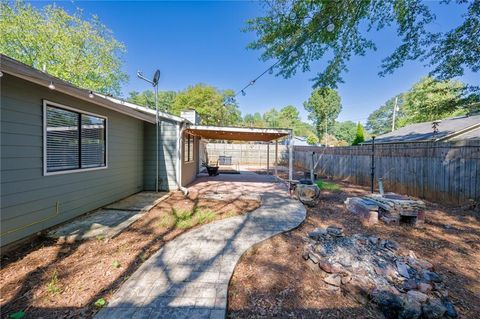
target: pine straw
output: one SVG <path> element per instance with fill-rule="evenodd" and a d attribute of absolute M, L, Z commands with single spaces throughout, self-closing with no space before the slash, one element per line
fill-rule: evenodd
<path fill-rule="evenodd" d="M 463 318 L 477 318 L 480 311 L 480 213 L 457 208 L 428 203 L 425 229 L 417 229 L 410 226 L 396 226 L 380 223 L 371 227 L 364 227 L 354 215 L 347 212 L 343 203 L 346 198 L 367 193 L 368 189 L 339 182 L 342 188 L 341 192 L 322 192 L 322 199 L 316 207 L 308 209 L 306 221 L 298 228 L 290 232 L 278 235 L 250 249 L 242 258 L 235 270 L 229 289 L 229 318 L 257 318 L 261 316 L 268 318 L 384 318 L 372 305 L 363 306 L 346 296 L 332 294 L 318 288 L 322 285 L 320 277 L 316 271 L 311 269 L 302 257 L 304 243 L 302 238 L 316 227 L 334 224 L 344 227 L 346 235 L 361 233 L 390 238 L 400 243 L 403 248 L 413 250 L 418 256 L 430 261 L 444 278 L 450 298 Z"/>
<path fill-rule="evenodd" d="M 0 303 L 2 317 L 6 317 L 10 314 L 22 310 L 26 312 L 28 318 L 90 318 L 96 311 L 94 304 L 99 298 L 109 299 L 125 280 L 147 259 L 167 242 L 188 230 L 173 226 L 168 228 L 161 222 L 165 217 L 172 214 L 173 208 L 184 211 L 189 210 L 214 212 L 216 220 L 249 212 L 257 208 L 260 203 L 252 200 L 234 200 L 230 202 L 200 199 L 195 194 L 185 199 L 180 192 L 175 192 L 171 197 L 160 203 L 153 209 L 114 238 L 87 240 L 71 244 L 66 243 L 60 244 L 48 239 L 39 239 L 21 249 L 2 257 L 2 267 L 0 271 Z M 198 218 L 205 222 L 212 219 L 205 220 Z M 199 223 L 192 223 L 194 227 Z"/>

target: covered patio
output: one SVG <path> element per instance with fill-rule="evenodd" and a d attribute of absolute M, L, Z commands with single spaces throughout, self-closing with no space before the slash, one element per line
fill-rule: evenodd
<path fill-rule="evenodd" d="M 288 157 L 289 179 L 293 179 L 293 149 L 292 142 L 293 134 L 291 129 L 269 128 L 257 128 L 235 127 L 208 126 L 202 125 L 192 125 L 185 128 L 185 133 L 189 134 L 201 139 L 214 140 L 225 140 L 251 142 L 262 142 L 267 143 L 267 172 L 270 172 L 270 144 L 274 142 L 275 151 L 274 160 L 274 176 L 278 177 L 278 148 L 279 140 L 283 138 L 288 138 Z"/>

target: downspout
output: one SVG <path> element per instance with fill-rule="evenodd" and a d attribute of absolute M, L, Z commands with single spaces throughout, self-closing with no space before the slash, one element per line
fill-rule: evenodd
<path fill-rule="evenodd" d="M 176 151 L 177 155 L 176 162 L 176 180 L 177 188 L 183 192 L 184 196 L 188 196 L 188 190 L 187 188 L 182 186 L 181 177 L 182 155 L 181 148 L 183 128 L 182 127 L 184 123 L 185 122 L 178 122 L 177 125 L 177 136 Z"/>

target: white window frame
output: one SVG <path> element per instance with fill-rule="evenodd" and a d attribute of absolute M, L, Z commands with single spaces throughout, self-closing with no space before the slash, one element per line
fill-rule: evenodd
<path fill-rule="evenodd" d="M 43 104 L 43 168 L 43 175 L 46 176 L 66 174 L 75 173 L 98 170 L 108 169 L 109 156 L 108 145 L 108 130 L 108 117 L 94 113 L 75 108 L 58 103 L 43 99 Z M 82 114 L 89 115 L 101 118 L 105 120 L 105 166 L 96 167 L 88 168 L 81 168 L 64 170 L 60 171 L 50 172 L 47 171 L 47 107 L 49 106 L 56 107 Z M 78 159 L 81 161 L 81 158 Z"/>

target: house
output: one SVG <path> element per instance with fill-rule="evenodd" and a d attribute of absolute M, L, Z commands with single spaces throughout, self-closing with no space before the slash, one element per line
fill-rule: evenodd
<path fill-rule="evenodd" d="M 196 178 L 201 162 L 199 155 L 199 140 L 204 138 L 255 140 L 269 140 L 291 135 L 291 130 L 257 129 L 201 126 L 195 112 L 187 112 L 181 117 L 159 112 L 158 139 L 156 115 L 154 110 L 80 88 L 0 54 L 0 80 L 1 160 L 0 167 L 1 189 L 1 221 L 0 246 L 10 245 L 53 226 L 141 191 L 170 190 L 183 189 Z"/>
<path fill-rule="evenodd" d="M 143 190 L 156 190 L 157 184 L 156 163 L 156 114 L 153 110 L 81 89 L 1 54 L 1 114 L 1 247 L 50 227 Z M 184 132 L 186 144 L 181 135 L 189 121 L 183 118 L 160 112 L 158 148 L 158 189 L 163 190 L 175 190 L 189 183 L 196 177 L 198 138 Z"/>
<path fill-rule="evenodd" d="M 379 136 L 375 138 L 375 143 L 381 144 L 392 143 L 410 143 L 433 142 L 458 141 L 465 140 L 480 140 L 480 114 L 474 114 L 470 115 L 465 115 L 432 122 L 427 122 L 412 124 Z M 369 140 L 361 144 L 369 144 L 373 141 Z"/>

